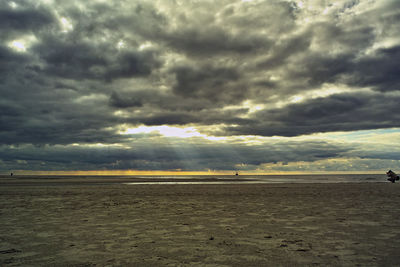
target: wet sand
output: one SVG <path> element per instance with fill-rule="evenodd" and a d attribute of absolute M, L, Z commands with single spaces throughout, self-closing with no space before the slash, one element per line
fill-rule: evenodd
<path fill-rule="evenodd" d="M 400 200 L 400 184 L 381 183 L 337 184 L 302 184 L 152 185 L 129 185 L 114 183 L 76 183 L 57 184 L 51 179 L 40 183 L 2 179 L 0 183 L 0 266 L 107 266 L 258 266 L 398 266 L 400 262 L 400 209 L 398 204 Z"/>

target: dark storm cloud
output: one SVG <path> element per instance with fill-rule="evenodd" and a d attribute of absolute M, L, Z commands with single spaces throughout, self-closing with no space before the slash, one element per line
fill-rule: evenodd
<path fill-rule="evenodd" d="M 307 79 L 306 87 L 311 88 L 315 88 L 325 83 L 335 83 L 340 77 L 340 75 L 347 73 L 351 71 L 353 66 L 352 61 L 353 54 L 347 54 L 336 56 L 329 56 L 318 54 L 309 54 L 306 59 L 302 59 L 302 65 L 292 69 L 288 71 L 287 76 L 292 78 L 295 80 Z"/>
<path fill-rule="evenodd" d="M 291 36 L 290 38 L 284 39 L 276 46 L 274 48 L 265 59 L 260 60 L 256 67 L 263 68 L 275 68 L 284 64 L 289 57 L 297 54 L 303 51 L 309 47 L 311 43 L 311 33 L 307 33 L 300 36 Z"/>
<path fill-rule="evenodd" d="M 81 80 L 82 79 L 102 79 L 107 81 L 119 78 L 126 78 L 138 76 L 146 76 L 150 74 L 152 69 L 161 66 L 154 51 L 128 51 L 120 52 L 115 48 L 113 49 L 108 46 L 97 45 L 86 42 L 79 43 L 72 39 L 66 39 L 62 40 L 52 38 L 33 48 L 46 64 L 43 71 L 48 74 L 65 78 Z"/>
<path fill-rule="evenodd" d="M 318 132 L 350 131 L 368 129 L 390 128 L 400 126 L 400 113 L 394 112 L 397 108 L 400 98 L 397 96 L 386 96 L 370 93 L 372 94 L 341 94 L 323 98 L 317 98 L 303 103 L 293 104 L 281 108 L 257 112 L 252 119 L 254 121 L 246 125 L 244 124 L 234 127 L 227 127 L 223 134 L 250 135 L 277 136 L 292 136 L 303 135 Z"/>
<path fill-rule="evenodd" d="M 55 18 L 50 10 L 42 7 L 36 7 L 32 5 L 27 4 L 24 8 L 20 9 L 13 9 L 9 6 L 4 3 L 0 5 L 0 20 L 1 30 L 0 35 L 4 41 L 4 39 L 9 39 L 13 37 L 17 36 L 18 33 L 24 33 L 35 32 L 40 29 L 55 22 Z"/>
<path fill-rule="evenodd" d="M 121 97 L 118 93 L 114 92 L 113 92 L 110 97 L 110 105 L 117 108 L 139 107 L 143 107 L 143 103 L 141 99 L 136 96 L 130 97 L 129 98 L 125 96 L 126 97 Z"/>
<path fill-rule="evenodd" d="M 82 95 L 76 91 L 68 89 L 55 89 L 46 84 L 31 78 L 29 83 L 24 79 L 15 81 L 12 76 L 8 75 L 6 80 L 9 86 L 1 88 L 4 93 L 5 98 L 0 99 L 1 112 L 0 117 L 0 142 L 3 144 L 18 144 L 29 143 L 41 145 L 44 144 L 67 144 L 76 143 L 119 142 L 124 139 L 112 129 L 108 128 L 116 125 L 115 119 L 108 111 L 106 107 L 107 98 L 102 98 L 96 95 Z"/>
<path fill-rule="evenodd" d="M 123 142 L 124 138 L 117 134 L 114 129 L 108 129 L 107 126 L 113 126 L 114 124 L 106 121 L 107 117 L 100 113 L 96 114 L 72 106 L 69 108 L 76 108 L 74 112 L 64 108 L 56 110 L 58 108 L 50 107 L 46 107 L 47 109 L 16 108 L 11 106 L 2 106 L 4 110 L 0 119 L 0 125 L 1 129 L 0 136 L 1 144 L 16 144 L 31 143 L 40 145 L 45 144 L 60 144 L 83 143 L 104 143 Z M 68 112 L 69 115 L 63 115 L 59 112 Z M 27 111 L 32 113 L 26 116 Z M 113 120 L 110 116 L 109 120 Z M 81 118 L 86 115 L 86 118 Z"/>
<path fill-rule="evenodd" d="M 197 127 L 203 132 L 224 135 L 294 136 L 325 132 L 381 129 L 400 126 L 397 105 L 400 99 L 396 92 L 400 89 L 399 1 L 373 1 L 366 3 L 360 1 L 310 2 L 286 1 L 178 1 L 160 0 L 156 2 L 142 1 L 16 1 L 0 2 L 0 144 L 9 145 L 36 144 L 35 153 L 43 153 L 43 161 L 51 162 L 46 153 L 63 155 L 54 147 L 58 145 L 85 144 L 88 150 L 87 144 L 127 144 L 135 138 L 119 133 L 125 129 L 143 125 L 175 125 Z M 117 149 L 115 153 L 86 166 L 111 166 L 112 158 L 120 160 L 121 168 L 140 167 L 154 169 L 170 166 L 184 168 L 178 156 L 171 160 L 153 160 L 150 155 L 142 160 Z M 213 162 L 216 169 L 229 168 L 240 162 L 229 158 L 228 146 L 217 147 L 224 151 L 218 161 L 209 151 L 201 148 L 197 158 L 183 145 L 175 147 L 180 156 L 190 155 L 192 161 L 184 163 L 198 170 Z M 264 151 L 261 147 L 237 147 L 237 153 L 250 159 L 245 163 L 254 166 L 279 160 L 250 151 Z M 291 150 L 293 157 L 274 151 L 285 161 L 297 161 L 306 155 Z M 311 97 L 316 90 L 332 89 L 335 93 L 319 98 Z M 297 144 L 310 157 L 306 160 L 316 160 L 325 157 Z M 292 104 L 289 100 L 294 96 L 303 97 L 303 102 Z M 155 137 L 146 137 L 141 142 L 154 144 Z M 131 163 L 118 157 L 119 152 L 136 162 Z M 74 164 L 68 160 L 79 153 L 64 154 L 67 163 Z M 6 161 L 11 150 L 4 150 L 1 160 Z M 328 158 L 343 155 L 339 153 L 326 154 Z M 43 148 L 47 144 L 52 145 L 53 149 Z M 174 154 L 165 147 L 165 154 Z M 33 157 L 18 160 L 33 161 Z M 340 88 L 345 88 L 346 93 L 340 93 Z"/>
<path fill-rule="evenodd" d="M 266 37 L 254 35 L 252 36 L 232 35 L 223 29 L 214 27 L 210 27 L 208 28 L 202 28 L 180 29 L 165 36 L 162 40 L 168 45 L 178 51 L 185 51 L 188 55 L 195 56 L 205 56 L 217 54 L 236 53 L 252 53 L 260 49 L 268 49 L 272 42 Z"/>
<path fill-rule="evenodd" d="M 294 16 L 295 10 L 291 4 L 287 2 L 277 2 L 249 5 L 246 7 L 236 5 L 230 1 L 221 1 L 217 4 L 213 2 L 203 2 L 187 1 L 183 5 L 171 0 L 168 4 L 169 13 L 164 14 L 157 12 L 146 6 L 146 10 L 152 10 L 152 14 L 158 14 L 158 19 L 153 21 L 162 21 L 167 27 L 159 28 L 153 28 L 157 33 L 141 30 L 144 35 L 149 38 L 161 43 L 179 53 L 183 53 L 191 57 L 206 57 L 218 55 L 225 55 L 242 53 L 249 54 L 268 50 L 272 46 L 273 42 L 270 38 L 271 34 L 288 30 L 294 26 Z M 263 31 L 249 31 L 248 28 L 263 29 Z"/>
<path fill-rule="evenodd" d="M 178 111 L 187 113 L 200 112 L 204 110 L 208 111 L 214 107 L 214 103 L 207 99 L 193 98 L 186 98 L 183 96 L 177 95 L 170 92 L 164 92 L 154 89 L 145 89 L 141 90 L 129 90 L 125 91 L 119 90 L 119 92 L 115 91 L 112 92 L 109 98 L 109 105 L 113 108 L 123 110 L 140 110 L 149 115 L 149 113 L 162 111 L 171 112 L 176 112 Z"/>
<path fill-rule="evenodd" d="M 371 86 L 376 89 L 380 91 L 398 91 L 400 88 L 400 46 L 396 46 L 391 48 L 385 49 L 379 49 L 375 55 L 369 57 L 365 57 L 357 61 L 354 65 L 354 74 L 350 82 L 352 84 L 360 86 Z"/>
<path fill-rule="evenodd" d="M 3 83 L 5 80 L 5 76 L 9 74 L 10 73 L 15 73 L 15 71 L 21 67 L 21 65 L 25 64 L 26 63 L 30 60 L 29 56 L 23 55 L 16 53 L 9 48 L 5 46 L 0 46 L 0 77 L 4 78 L 3 79 Z"/>
<path fill-rule="evenodd" d="M 287 72 L 287 76 L 296 79 L 307 79 L 307 87 L 315 88 L 324 83 L 334 83 L 338 82 L 350 84 L 350 86 L 363 87 L 371 87 L 379 91 L 397 91 L 400 87 L 398 71 L 400 67 L 399 61 L 400 57 L 400 45 L 389 49 L 378 49 L 374 54 L 357 59 L 358 54 L 343 54 L 334 56 L 330 56 L 318 54 L 308 54 L 300 68 L 294 68 Z"/>
<path fill-rule="evenodd" d="M 342 155 L 350 150 L 338 144 L 329 144 L 325 142 L 314 141 L 298 143 L 294 142 L 275 142 L 269 145 L 256 145 L 199 143 L 195 140 L 182 144 L 181 140 L 170 138 L 166 144 L 156 142 L 157 146 L 147 143 L 141 143 L 141 137 L 137 137 L 129 149 L 117 147 L 59 146 L 45 146 L 41 147 L 26 145 L 16 147 L 0 146 L 0 158 L 15 169 L 33 168 L 39 170 L 60 169 L 69 169 L 61 166 L 73 166 L 77 168 L 90 170 L 94 168 L 101 169 L 108 169 L 171 170 L 176 169 L 204 171 L 208 169 L 221 170 L 230 170 L 238 168 L 255 168 L 265 163 L 288 162 L 301 158 L 305 161 L 312 161 Z M 147 136 L 151 139 L 156 137 Z"/>
<path fill-rule="evenodd" d="M 203 98 L 213 102 L 217 102 L 223 99 L 228 102 L 229 101 L 240 102 L 245 96 L 245 90 L 239 81 L 240 76 L 236 69 L 232 68 L 222 68 L 205 65 L 198 68 L 194 68 L 189 66 L 177 67 L 172 71 L 175 75 L 176 79 L 176 83 L 172 90 L 175 94 L 189 98 Z"/>
<path fill-rule="evenodd" d="M 109 105 L 116 110 L 128 111 L 134 111 L 135 113 L 126 118 L 119 118 L 120 123 L 136 124 L 143 124 L 151 126 L 158 125 L 184 125 L 192 123 L 196 123 L 202 125 L 218 124 L 223 123 L 240 124 L 248 120 L 240 117 L 246 115 L 249 109 L 245 108 L 231 108 L 226 110 L 222 110 L 218 108 L 213 108 L 214 103 L 208 99 L 198 98 L 185 98 L 181 96 L 170 93 L 162 93 L 153 89 L 131 91 L 121 93 L 113 92 L 109 98 Z"/>

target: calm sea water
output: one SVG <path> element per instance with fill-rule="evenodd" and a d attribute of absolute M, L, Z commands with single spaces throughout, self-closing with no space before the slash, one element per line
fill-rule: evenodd
<path fill-rule="evenodd" d="M 318 175 L 241 175 L 237 176 L 233 175 L 217 176 L 199 176 L 197 175 L 191 176 L 105 176 L 22 176 L 12 177 L 4 175 L 0 175 L 0 179 L 1 185 L 46 185 L 69 185 L 74 184 L 79 185 L 83 184 L 104 185 L 120 183 L 129 185 L 152 184 L 238 184 L 261 183 L 373 183 L 380 182 L 388 183 L 385 173 L 381 174 L 356 174 L 334 175 L 330 174 Z"/>
<path fill-rule="evenodd" d="M 244 175 L 234 176 L 236 175 L 228 176 L 135 176 L 135 178 L 147 179 L 144 181 L 128 184 L 227 184 L 232 183 L 236 184 L 243 183 L 365 183 L 388 182 L 385 174 L 380 175 L 374 174 L 356 174 L 334 175 L 331 174 L 327 175 Z M 166 181 L 159 181 L 164 179 Z"/>

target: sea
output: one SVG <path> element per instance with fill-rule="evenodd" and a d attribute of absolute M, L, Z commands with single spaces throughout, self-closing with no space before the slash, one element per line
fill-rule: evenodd
<path fill-rule="evenodd" d="M 237 184 L 260 183 L 367 183 L 388 182 L 385 174 L 324 174 L 322 175 L 241 175 L 237 176 L 233 175 L 213 176 L 200 176 L 196 175 L 192 176 L 134 176 L 140 179 L 142 181 L 127 183 L 132 185 L 137 184 Z"/>
<path fill-rule="evenodd" d="M 45 185 L 52 185 L 56 186 L 67 185 L 105 185 L 116 184 L 133 185 L 188 184 L 252 184 L 299 183 L 384 183 L 389 183 L 385 173 L 381 174 L 331 174 L 309 175 L 218 175 L 192 175 L 148 176 L 79 176 L 75 175 L 67 176 L 40 176 L 36 175 L 16 176 L 11 177 L 4 175 L 0 175 L 0 186 L 13 185 L 30 185 L 34 186 Z"/>

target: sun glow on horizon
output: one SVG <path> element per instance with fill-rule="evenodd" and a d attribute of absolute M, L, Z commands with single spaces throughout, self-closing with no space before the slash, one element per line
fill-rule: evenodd
<path fill-rule="evenodd" d="M 22 176 L 31 176 L 35 175 L 42 176 L 235 176 L 235 170 L 219 170 L 197 171 L 192 171 L 170 170 L 165 171 L 159 170 L 90 170 L 82 171 L 84 170 L 72 171 L 47 171 L 15 170 L 13 172 L 15 176 L 21 175 Z M 318 172 L 306 171 L 281 171 L 277 170 L 271 171 L 264 171 L 260 170 L 256 171 L 239 171 L 239 176 L 275 175 L 327 175 L 350 174 L 382 174 L 382 171 L 368 171 L 364 172 L 358 171 L 322 171 Z M 7 176 L 8 174 L 2 174 Z"/>

